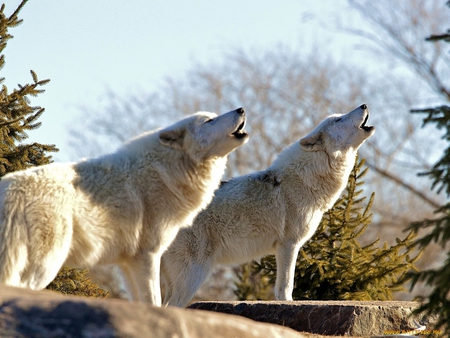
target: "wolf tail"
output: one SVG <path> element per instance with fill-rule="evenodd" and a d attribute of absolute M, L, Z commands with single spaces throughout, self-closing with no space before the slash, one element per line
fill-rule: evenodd
<path fill-rule="evenodd" d="M 21 273 L 26 268 L 28 252 L 28 234 L 24 210 L 25 201 L 22 192 L 18 189 L 9 189 L 13 179 L 8 178 L 3 178 L 0 182 L 0 283 L 6 284 L 12 286 L 21 286 Z"/>

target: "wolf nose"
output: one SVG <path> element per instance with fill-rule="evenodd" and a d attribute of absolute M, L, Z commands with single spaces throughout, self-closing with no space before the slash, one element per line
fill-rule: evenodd
<path fill-rule="evenodd" d="M 368 108 L 366 104 L 362 104 L 360 107 L 361 109 L 366 110 Z"/>
<path fill-rule="evenodd" d="M 241 107 L 241 108 L 236 109 L 236 112 L 241 115 L 244 115 L 245 111 L 245 109 Z"/>

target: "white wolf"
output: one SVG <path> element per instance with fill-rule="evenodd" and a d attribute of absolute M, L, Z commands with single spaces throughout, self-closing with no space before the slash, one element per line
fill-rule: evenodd
<path fill-rule="evenodd" d="M 245 111 L 241 108 L 219 116 L 213 113 L 203 112 L 192 115 L 165 129 L 148 132 L 130 141 L 117 151 L 108 155 L 75 163 L 51 164 L 5 175 L 0 182 L 0 283 L 34 289 L 43 289 L 51 282 L 63 264 L 72 267 L 91 267 L 95 265 L 114 263 L 120 266 L 134 299 L 161 305 L 160 280 L 160 261 L 162 253 L 173 240 L 181 225 L 190 225 L 197 213 L 209 203 L 225 169 L 227 154 L 248 140 L 248 134 L 243 130 L 245 123 Z"/>
<path fill-rule="evenodd" d="M 277 300 L 292 300 L 295 263 L 300 247 L 313 235 L 325 211 L 332 207 L 345 187 L 359 147 L 374 133 L 375 128 L 366 124 L 370 113 L 365 104 L 347 114 L 329 116 L 307 136 L 285 149 L 266 170 L 238 177 L 222 184 L 216 192 L 211 204 L 197 216 L 192 227 L 181 230 L 167 251 L 163 254 L 161 275 L 166 293 L 164 304 L 185 307 L 192 298 L 215 264 L 242 263 L 272 253 L 276 254 L 277 270 L 275 296 Z"/>

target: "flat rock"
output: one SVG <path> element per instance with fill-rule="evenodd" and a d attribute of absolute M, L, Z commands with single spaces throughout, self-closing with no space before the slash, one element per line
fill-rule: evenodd
<path fill-rule="evenodd" d="M 150 337 L 154 338 L 183 337 L 195 338 L 200 337 L 221 337 L 225 338 L 246 337 L 277 337 L 298 338 L 311 337 L 285 327 L 257 322 L 241 317 L 196 310 L 154 307 L 149 304 L 112 299 L 99 300 L 59 295 L 55 292 L 47 291 L 33 291 L 15 288 L 0 286 L 0 337 L 43 337 L 50 338 L 55 337 L 76 338 L 89 337 Z"/>
<path fill-rule="evenodd" d="M 324 335 L 349 336 L 379 336 L 405 333 L 416 330 L 424 324 L 422 319 L 410 316 L 412 311 L 420 305 L 415 302 L 393 301 L 366 301 L 362 302 L 354 301 L 236 301 L 228 302 L 200 302 L 192 304 L 189 308 L 213 311 L 246 317 L 258 321 L 286 326 L 301 332 L 307 332 Z"/>

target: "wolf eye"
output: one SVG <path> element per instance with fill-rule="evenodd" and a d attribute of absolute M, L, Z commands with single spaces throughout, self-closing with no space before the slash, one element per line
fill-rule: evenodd
<path fill-rule="evenodd" d="M 334 121 L 337 122 L 341 121 L 342 118 L 338 118 Z"/>
<path fill-rule="evenodd" d="M 212 121 L 213 121 L 213 119 L 209 119 L 207 120 L 203 123 L 208 123 Z"/>

